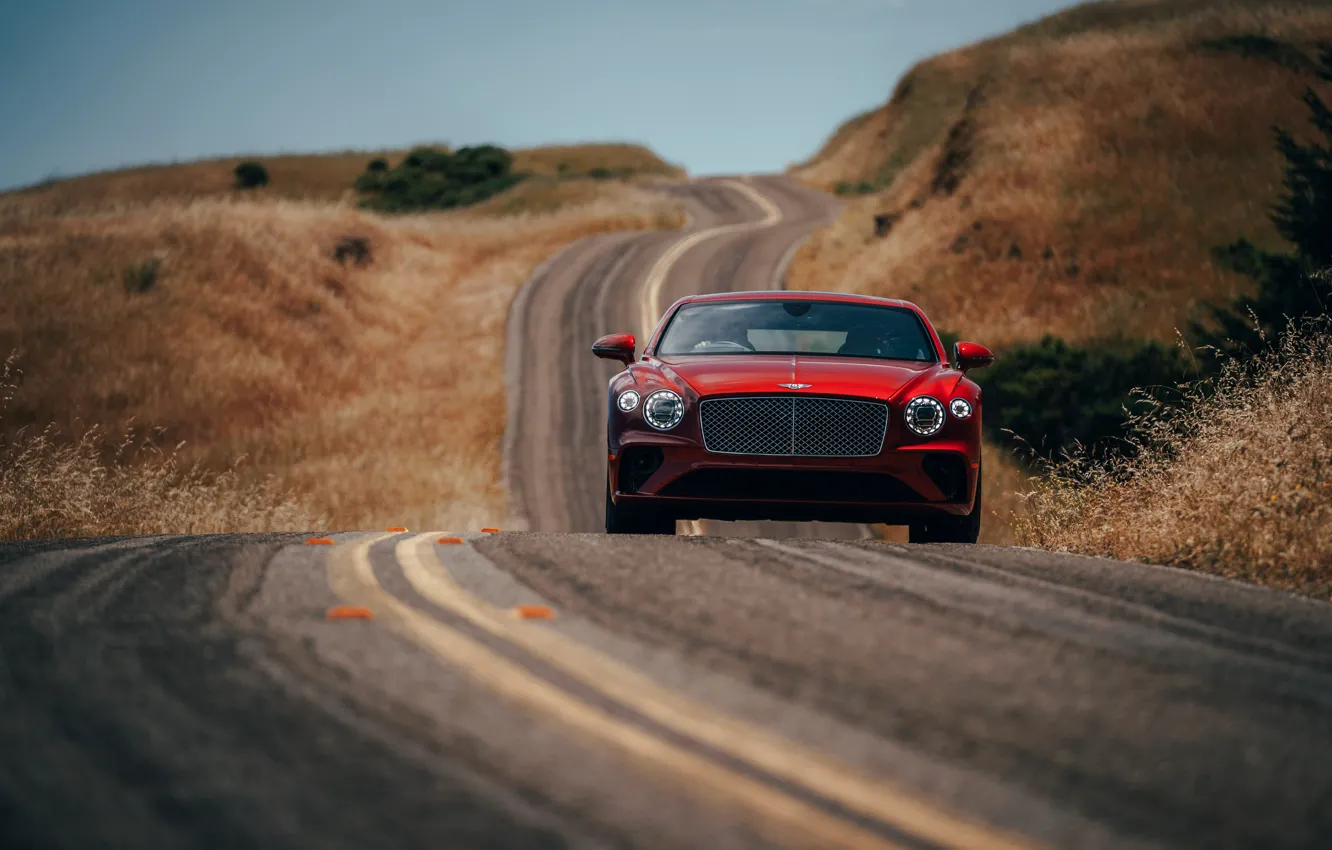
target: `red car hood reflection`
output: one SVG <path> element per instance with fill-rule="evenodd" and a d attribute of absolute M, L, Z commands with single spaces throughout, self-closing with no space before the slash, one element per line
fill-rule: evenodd
<path fill-rule="evenodd" d="M 946 368 L 940 364 L 909 361 L 799 355 L 723 355 L 661 357 L 662 365 L 689 385 L 701 396 L 737 393 L 785 393 L 793 391 L 780 384 L 810 384 L 808 388 L 797 390 L 808 394 L 855 396 L 892 400 L 906 388 L 916 386 L 931 379 Z"/>

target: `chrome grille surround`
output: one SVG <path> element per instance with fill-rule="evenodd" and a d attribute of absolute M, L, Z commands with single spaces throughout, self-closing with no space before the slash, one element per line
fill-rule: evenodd
<path fill-rule="evenodd" d="M 704 399 L 700 405 L 700 418 L 705 448 L 711 453 L 780 456 L 835 457 L 868 457 L 880 454 L 885 439 L 889 416 L 888 405 L 880 402 L 796 395 L 754 396 Z"/>

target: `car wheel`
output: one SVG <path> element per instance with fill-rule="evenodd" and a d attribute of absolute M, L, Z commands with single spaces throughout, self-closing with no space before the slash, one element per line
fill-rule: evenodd
<path fill-rule="evenodd" d="M 982 481 L 978 479 L 976 495 L 971 513 L 964 516 L 946 515 L 919 521 L 909 525 L 909 542 L 914 543 L 958 543 L 975 544 L 978 539 L 982 512 L 983 496 Z"/>
<path fill-rule="evenodd" d="M 676 521 L 673 517 L 654 511 L 634 510 L 614 504 L 607 481 L 605 500 L 605 529 L 607 534 L 675 535 Z"/>

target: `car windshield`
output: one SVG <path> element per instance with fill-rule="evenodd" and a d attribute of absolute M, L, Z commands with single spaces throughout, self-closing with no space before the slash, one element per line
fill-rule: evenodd
<path fill-rule="evenodd" d="M 674 314 L 658 346 L 657 355 L 801 354 L 936 362 L 938 358 L 929 335 L 917 313 L 901 308 L 854 303 L 801 300 L 756 300 L 686 304 Z"/>

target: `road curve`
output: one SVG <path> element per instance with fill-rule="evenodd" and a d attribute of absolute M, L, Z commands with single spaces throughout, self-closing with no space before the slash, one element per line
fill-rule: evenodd
<path fill-rule="evenodd" d="M 453 544 L 432 533 L 335 535 L 335 546 L 310 546 L 294 535 L 215 536 L 0 544 L 0 846 L 11 847 L 891 847 L 1326 847 L 1332 831 L 1332 605 L 1178 571 L 1015 549 L 833 541 L 522 533 L 464 534 Z M 374 619 L 327 620 L 337 604 L 362 606 Z M 517 606 L 545 606 L 554 620 L 514 617 Z"/>
<path fill-rule="evenodd" d="M 705 292 L 780 288 L 786 264 L 806 235 L 833 219 L 839 206 L 834 198 L 778 176 L 696 180 L 662 187 L 679 197 L 689 216 L 689 227 L 680 232 L 614 234 L 579 241 L 548 262 L 524 285 L 511 308 L 507 331 L 506 381 L 510 392 L 505 444 L 506 479 L 514 516 L 511 526 L 537 531 L 594 532 L 603 529 L 605 465 L 605 388 L 617 365 L 595 359 L 589 351 L 593 339 L 611 332 L 632 332 L 643 343 L 666 307 L 684 295 Z M 865 537 L 868 533 L 858 526 L 763 523 L 706 523 L 707 533 L 769 536 Z"/>

